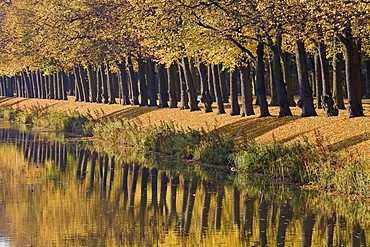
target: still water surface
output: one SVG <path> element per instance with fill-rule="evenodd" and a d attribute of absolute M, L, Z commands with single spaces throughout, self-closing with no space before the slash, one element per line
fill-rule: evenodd
<path fill-rule="evenodd" d="M 88 144 L 45 132 L 33 132 L 0 122 L 0 246 L 365 246 L 369 240 L 370 202 L 366 200 L 356 201 L 341 196 L 329 195 L 315 191 L 307 191 L 285 185 L 277 185 L 262 179 L 254 179 L 244 175 L 214 168 L 194 165 L 183 165 L 169 159 L 151 155 L 129 155 L 123 150 Z"/>

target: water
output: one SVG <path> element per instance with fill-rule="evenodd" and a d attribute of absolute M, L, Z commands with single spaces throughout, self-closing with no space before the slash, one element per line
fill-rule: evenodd
<path fill-rule="evenodd" d="M 370 204 L 367 200 L 354 200 L 338 195 L 330 195 L 316 191 L 308 191 L 282 184 L 272 183 L 265 179 L 254 178 L 233 172 L 191 164 L 183 165 L 167 157 L 144 154 L 138 150 L 113 147 L 96 143 L 91 144 L 48 132 L 32 132 L 26 129 L 20 129 L 8 124 L 0 123 L 0 246 L 365 246 L 369 240 Z"/>

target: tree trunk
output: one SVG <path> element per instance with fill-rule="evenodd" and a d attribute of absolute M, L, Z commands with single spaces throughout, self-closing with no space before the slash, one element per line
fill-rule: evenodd
<path fill-rule="evenodd" d="M 221 87 L 222 97 L 223 103 L 229 103 L 229 92 L 228 88 L 229 88 L 227 77 L 227 73 L 226 70 L 223 70 L 222 65 L 223 64 L 218 64 L 217 66 L 218 70 L 220 83 Z"/>
<path fill-rule="evenodd" d="M 337 109 L 345 109 L 343 97 L 343 82 L 342 69 L 344 64 L 343 57 L 342 53 L 337 53 L 334 58 L 333 71 L 333 93 L 334 107 Z"/>
<path fill-rule="evenodd" d="M 293 87 L 292 74 L 291 68 L 292 54 L 288 52 L 284 52 L 282 55 L 283 69 L 283 77 L 285 81 L 288 95 L 288 102 L 289 106 L 296 106 L 296 103 L 294 99 Z"/>
<path fill-rule="evenodd" d="M 271 99 L 269 105 L 270 106 L 277 106 L 279 105 L 278 100 L 278 95 L 277 93 L 275 79 L 274 81 L 273 66 L 272 58 L 273 57 L 269 56 L 268 67 L 269 76 L 270 94 Z"/>
<path fill-rule="evenodd" d="M 321 109 L 322 107 L 322 84 L 323 86 L 322 79 L 322 73 L 320 64 L 320 60 L 318 55 L 315 55 L 314 58 L 315 77 L 316 101 L 316 107 L 317 109 Z"/>
<path fill-rule="evenodd" d="M 119 79 L 122 95 L 122 105 L 130 105 L 129 92 L 128 88 L 127 75 L 126 69 L 124 64 L 123 63 L 119 63 L 118 65 L 117 63 L 119 70 Z"/>
<path fill-rule="evenodd" d="M 157 64 L 158 79 L 159 91 L 159 108 L 168 107 L 168 95 L 166 85 L 166 77 L 165 68 L 164 64 Z"/>
<path fill-rule="evenodd" d="M 87 82 L 87 76 L 85 70 L 82 66 L 78 66 L 79 70 L 79 72 L 81 80 L 82 89 L 83 93 L 83 98 L 81 99 L 85 102 L 89 102 L 89 90 Z M 61 90 L 61 86 L 59 86 L 58 91 Z M 60 83 L 62 83 L 61 80 Z M 60 95 L 59 92 L 58 94 Z"/>
<path fill-rule="evenodd" d="M 359 90 L 361 83 L 360 72 L 359 53 L 355 45 L 355 39 L 352 35 L 351 30 L 346 30 L 343 34 L 339 36 L 341 41 L 344 45 L 345 49 L 345 56 L 346 78 L 348 98 L 348 113 L 349 111 L 348 118 L 364 116 L 362 102 L 360 95 Z"/>
<path fill-rule="evenodd" d="M 60 99 L 63 100 L 67 100 L 67 96 L 65 88 L 65 75 L 63 70 L 62 70 L 58 72 L 59 85 L 60 89 L 59 87 Z"/>
<path fill-rule="evenodd" d="M 279 117 L 282 117 L 291 116 L 292 114 L 290 110 L 289 105 L 286 87 L 286 85 L 283 79 L 282 69 L 281 64 L 280 58 L 281 48 L 281 37 L 278 37 L 276 43 L 271 47 L 272 51 L 273 69 L 274 75 L 274 79 L 276 83 L 276 89 L 277 89 L 279 105 L 280 109 L 279 113 Z"/>
<path fill-rule="evenodd" d="M 207 79 L 208 86 L 211 98 L 212 98 L 213 102 L 215 102 L 215 97 L 216 99 L 215 95 L 213 83 L 213 78 L 212 65 L 210 64 L 208 64 L 207 69 L 207 74 L 208 78 Z"/>
<path fill-rule="evenodd" d="M 250 63 L 246 66 L 241 66 L 239 67 L 241 86 L 242 107 L 241 117 L 242 116 L 246 116 L 255 115 L 253 107 L 252 88 L 251 86 Z"/>
<path fill-rule="evenodd" d="M 102 91 L 101 92 L 102 101 L 105 105 L 106 104 L 109 102 L 108 90 L 107 81 L 107 76 L 103 65 L 101 63 L 98 68 Z"/>
<path fill-rule="evenodd" d="M 87 70 L 88 79 L 89 83 L 90 93 L 90 98 L 91 102 L 97 102 L 97 82 L 96 73 L 94 73 L 92 66 L 93 65 L 88 65 Z"/>
<path fill-rule="evenodd" d="M 76 90 L 75 89 L 76 93 L 75 101 L 82 101 L 83 99 L 83 91 L 82 87 L 81 78 L 78 67 L 74 67 L 75 80 Z M 57 85 L 53 82 L 55 82 L 54 77 L 55 73 L 54 73 L 52 78 L 54 87 L 54 98 L 56 98 L 57 97 L 55 93 L 55 87 L 57 87 Z"/>
<path fill-rule="evenodd" d="M 240 115 L 240 108 L 238 100 L 238 92 L 237 81 L 237 77 L 238 71 L 235 67 L 233 71 L 230 71 L 230 100 L 231 110 L 230 115 L 234 116 L 235 115 Z"/>
<path fill-rule="evenodd" d="M 54 85 L 55 87 L 53 80 L 53 74 L 51 74 L 46 77 L 48 77 L 49 93 L 49 97 L 47 98 L 51 99 L 55 99 L 54 90 Z M 75 89 L 76 93 L 76 100 L 77 102 L 77 97 L 78 93 Z M 75 85 L 76 87 L 76 84 Z"/>
<path fill-rule="evenodd" d="M 139 95 L 138 89 L 138 85 L 137 81 L 135 77 L 135 74 L 131 58 L 129 55 L 127 58 L 126 56 L 126 66 L 128 70 L 128 74 L 130 89 L 131 104 L 134 105 L 139 105 L 138 95 Z"/>
<path fill-rule="evenodd" d="M 198 71 L 200 76 L 201 90 L 201 101 L 204 105 L 204 111 L 205 113 L 212 112 L 212 107 L 213 99 L 212 99 L 208 84 L 207 69 L 206 65 L 202 64 L 204 63 L 199 63 L 198 67 Z"/>
<path fill-rule="evenodd" d="M 366 60 L 365 65 L 366 63 L 366 93 L 365 97 L 366 99 L 370 99 L 370 60 Z"/>
<path fill-rule="evenodd" d="M 322 76 L 322 94 L 321 99 L 322 103 L 322 107 L 324 110 L 324 115 L 327 117 L 334 116 L 338 115 L 337 111 L 335 111 L 334 106 L 334 102 L 332 96 L 332 94 L 330 88 L 329 64 L 328 60 L 326 56 L 326 46 L 327 45 L 322 42 L 318 42 L 317 47 L 319 55 L 321 72 Z"/>
<path fill-rule="evenodd" d="M 222 98 L 221 87 L 219 77 L 219 72 L 217 68 L 217 64 L 212 67 L 213 81 L 213 85 L 215 93 L 217 108 L 217 114 L 221 114 L 225 113 L 223 100 Z"/>
<path fill-rule="evenodd" d="M 193 81 L 190 67 L 189 60 L 186 56 L 184 59 L 183 57 L 182 65 L 184 69 L 184 73 L 187 90 L 189 102 L 190 111 L 195 111 L 200 110 L 198 106 L 197 95 L 196 91 L 194 87 L 194 83 Z"/>
<path fill-rule="evenodd" d="M 260 117 L 262 117 L 271 116 L 269 112 L 266 97 L 266 89 L 264 75 L 265 70 L 264 67 L 264 58 L 263 60 L 264 54 L 264 46 L 262 42 L 260 42 L 257 47 L 257 64 L 256 71 L 257 69 L 256 76 L 256 92 L 260 109 Z"/>
<path fill-rule="evenodd" d="M 308 75 L 307 62 L 307 58 L 304 43 L 302 40 L 297 40 L 295 43 L 297 69 L 299 86 L 300 88 L 300 98 L 298 102 L 298 106 L 302 109 L 301 117 L 317 116 L 314 105 L 313 100 L 313 92 L 311 87 L 309 83 Z"/>
<path fill-rule="evenodd" d="M 185 79 L 184 71 L 183 67 L 179 64 L 178 65 L 180 81 L 181 91 L 180 97 L 181 99 L 181 105 L 180 109 L 182 110 L 185 109 L 189 109 L 189 101 L 188 97 L 186 84 Z"/>
<path fill-rule="evenodd" d="M 114 84 L 112 74 L 109 68 L 109 64 L 107 62 L 106 64 L 107 82 L 107 88 L 109 100 L 108 104 L 115 104 L 117 103 L 115 98 L 114 89 Z"/>
<path fill-rule="evenodd" d="M 140 92 L 140 106 L 147 106 L 148 104 L 148 91 L 147 82 L 145 76 L 145 66 L 144 62 L 142 58 L 138 58 L 137 60 L 138 62 L 139 70 L 138 74 L 139 72 Z"/>
<path fill-rule="evenodd" d="M 147 62 L 148 68 L 148 74 L 147 72 L 148 78 L 149 96 L 149 106 L 157 106 L 157 86 L 155 76 L 155 66 L 153 61 L 152 60 L 148 60 Z"/>
<path fill-rule="evenodd" d="M 179 80 L 176 67 L 177 67 L 176 64 L 171 64 L 171 66 L 167 68 L 167 75 L 168 89 L 169 103 L 169 107 L 172 108 L 177 108 L 177 106 L 178 98 L 177 98 L 179 86 Z"/>

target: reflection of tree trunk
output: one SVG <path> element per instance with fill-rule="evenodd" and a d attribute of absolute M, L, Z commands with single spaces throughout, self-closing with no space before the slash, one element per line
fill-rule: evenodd
<path fill-rule="evenodd" d="M 173 176 L 170 181 L 171 188 L 170 193 L 170 203 L 169 210 L 167 218 L 166 227 L 167 229 L 170 225 L 171 227 L 171 222 L 174 217 L 176 218 L 177 214 L 176 209 L 177 189 L 179 184 L 179 179 L 178 175 L 173 175 Z"/>
<path fill-rule="evenodd" d="M 195 178 L 194 180 L 190 182 L 186 209 L 185 214 L 184 226 L 183 231 L 183 235 L 186 236 L 189 234 L 191 223 L 193 213 L 193 209 L 195 200 L 195 196 L 197 187 L 197 182 L 198 182 Z"/>
<path fill-rule="evenodd" d="M 288 203 L 285 203 L 280 206 L 280 212 L 278 228 L 277 237 L 277 246 L 284 246 L 285 244 L 285 240 L 286 230 L 291 220 L 293 215 L 292 213 L 292 209 Z"/>
<path fill-rule="evenodd" d="M 109 184 L 109 192 L 111 192 L 112 187 L 114 179 L 115 171 L 115 161 L 114 156 L 111 156 L 109 160 L 110 165 L 110 169 L 109 170 L 110 174 L 109 179 L 110 177 Z"/>
<path fill-rule="evenodd" d="M 362 242 L 361 240 L 363 236 L 362 235 L 362 230 L 358 223 L 353 223 L 352 221 L 351 228 L 351 247 L 360 247 Z"/>
<path fill-rule="evenodd" d="M 244 231 L 247 232 L 247 236 L 252 236 L 253 234 L 253 219 L 254 207 L 254 203 L 255 199 L 253 198 L 251 198 L 246 195 L 245 195 L 244 199 L 244 203 L 243 207 L 244 207 L 243 226 Z"/>
<path fill-rule="evenodd" d="M 123 163 L 122 166 L 122 171 L 121 188 L 123 192 L 124 196 L 124 200 L 123 205 L 124 203 L 124 207 L 123 209 L 125 210 L 128 200 L 128 169 L 129 165 L 127 163 Z"/>
<path fill-rule="evenodd" d="M 141 236 L 143 236 L 145 235 L 144 231 L 145 227 L 145 220 L 147 201 L 147 187 L 149 175 L 149 171 L 148 168 L 144 167 L 142 169 L 141 189 L 141 193 L 140 210 L 140 222 Z"/>
<path fill-rule="evenodd" d="M 267 228 L 267 217 L 268 205 L 264 198 L 262 198 L 260 203 L 260 207 L 259 211 L 260 215 L 259 222 L 260 223 L 259 230 L 260 235 L 259 238 L 260 246 L 265 247 L 263 246 L 267 246 L 267 232 L 266 234 Z"/>
<path fill-rule="evenodd" d="M 233 211 L 233 215 L 232 213 L 233 219 L 233 223 L 240 227 L 240 194 L 239 190 L 235 187 L 233 187 L 232 193 Z"/>
<path fill-rule="evenodd" d="M 105 195 L 106 189 L 107 178 L 108 166 L 108 158 L 106 154 L 103 155 L 105 156 L 101 156 L 99 157 L 100 173 L 100 178 L 102 197 L 106 196 Z"/>
<path fill-rule="evenodd" d="M 312 242 L 312 237 L 313 229 L 315 221 L 315 214 L 311 213 L 313 212 L 308 212 L 307 214 L 303 216 L 302 235 L 302 247 L 310 247 Z"/>
<path fill-rule="evenodd" d="M 238 69 L 236 68 L 234 68 L 234 70 L 230 72 L 230 102 L 231 110 L 230 115 L 234 116 L 235 115 L 240 115 L 240 108 L 238 100 L 238 85 L 237 81 Z"/>
<path fill-rule="evenodd" d="M 211 193 L 211 188 L 212 184 L 209 182 L 204 182 L 203 188 L 204 187 L 203 205 L 202 209 L 200 226 L 201 228 L 200 233 L 201 231 L 201 235 L 207 230 L 208 226 L 208 217 L 210 209 Z"/>
<path fill-rule="evenodd" d="M 76 172 L 76 179 L 81 179 L 81 170 L 82 166 L 83 154 L 83 149 L 79 149 L 78 147 L 77 151 L 77 155 Z"/>
<path fill-rule="evenodd" d="M 81 174 L 80 179 L 83 180 L 85 179 L 86 175 L 87 165 L 90 154 L 85 148 L 84 151 L 82 163 Z"/>
<path fill-rule="evenodd" d="M 152 189 L 152 206 L 154 207 L 154 211 L 156 211 L 158 206 L 157 185 L 158 187 L 158 170 L 155 168 L 154 167 L 151 171 L 151 175 Z"/>
<path fill-rule="evenodd" d="M 160 210 L 162 213 L 166 213 L 167 209 L 166 199 L 167 195 L 167 185 L 169 180 L 165 172 L 162 172 L 161 175 L 161 180 L 160 195 L 160 199 L 159 206 Z"/>
<path fill-rule="evenodd" d="M 221 222 L 222 208 L 223 207 L 222 204 L 224 193 L 224 188 L 220 186 L 217 186 L 216 203 L 215 214 L 214 225 L 214 229 L 216 230 L 220 230 L 221 226 Z"/>
<path fill-rule="evenodd" d="M 331 216 L 327 215 L 325 216 L 326 234 L 326 245 L 327 247 L 331 247 L 334 246 L 333 239 L 334 241 L 334 227 L 336 219 L 335 215 L 333 213 Z"/>
<path fill-rule="evenodd" d="M 139 169 L 138 165 L 134 164 L 133 163 L 132 172 L 132 177 L 131 186 L 129 194 L 129 211 L 131 216 L 133 217 L 134 215 L 134 202 L 136 190 L 137 183 L 138 177 L 138 169 Z"/>
<path fill-rule="evenodd" d="M 95 172 L 96 163 L 98 156 L 97 152 L 93 151 L 91 155 L 91 165 L 89 177 L 89 191 L 90 193 L 93 188 L 94 184 Z"/>

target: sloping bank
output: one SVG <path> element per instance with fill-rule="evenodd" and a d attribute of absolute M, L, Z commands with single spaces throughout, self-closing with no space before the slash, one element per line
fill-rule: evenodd
<path fill-rule="evenodd" d="M 295 133 L 296 138 L 285 134 L 286 142 L 280 141 L 283 135 L 278 130 L 283 126 L 293 133 L 292 122 L 302 122 L 301 118 L 295 117 L 280 119 L 275 117 L 263 118 L 236 118 L 225 115 L 221 116 L 215 114 L 193 113 L 176 109 L 164 109 L 144 107 L 95 104 L 67 101 L 58 101 L 0 98 L 1 116 L 7 119 L 34 125 L 36 127 L 68 132 L 102 139 L 114 145 L 126 145 L 175 156 L 181 159 L 188 159 L 221 166 L 228 166 L 241 172 L 258 174 L 275 179 L 281 179 L 291 182 L 312 185 L 346 194 L 357 194 L 366 197 L 370 196 L 370 173 L 368 168 L 369 164 L 362 156 L 345 155 L 332 149 L 344 142 L 332 143 L 318 130 L 306 131 L 307 134 Z M 333 126 L 341 122 L 344 118 L 319 118 L 310 118 L 308 125 L 312 128 L 314 122 L 331 121 Z M 266 134 L 271 132 L 269 140 L 264 142 L 257 138 Z M 173 121 L 168 120 L 169 114 L 173 114 Z M 369 141 L 365 132 L 363 142 Z M 305 124 L 300 129 L 308 128 Z M 342 128 L 342 134 L 346 128 Z M 189 121 L 193 123 L 187 125 Z"/>

